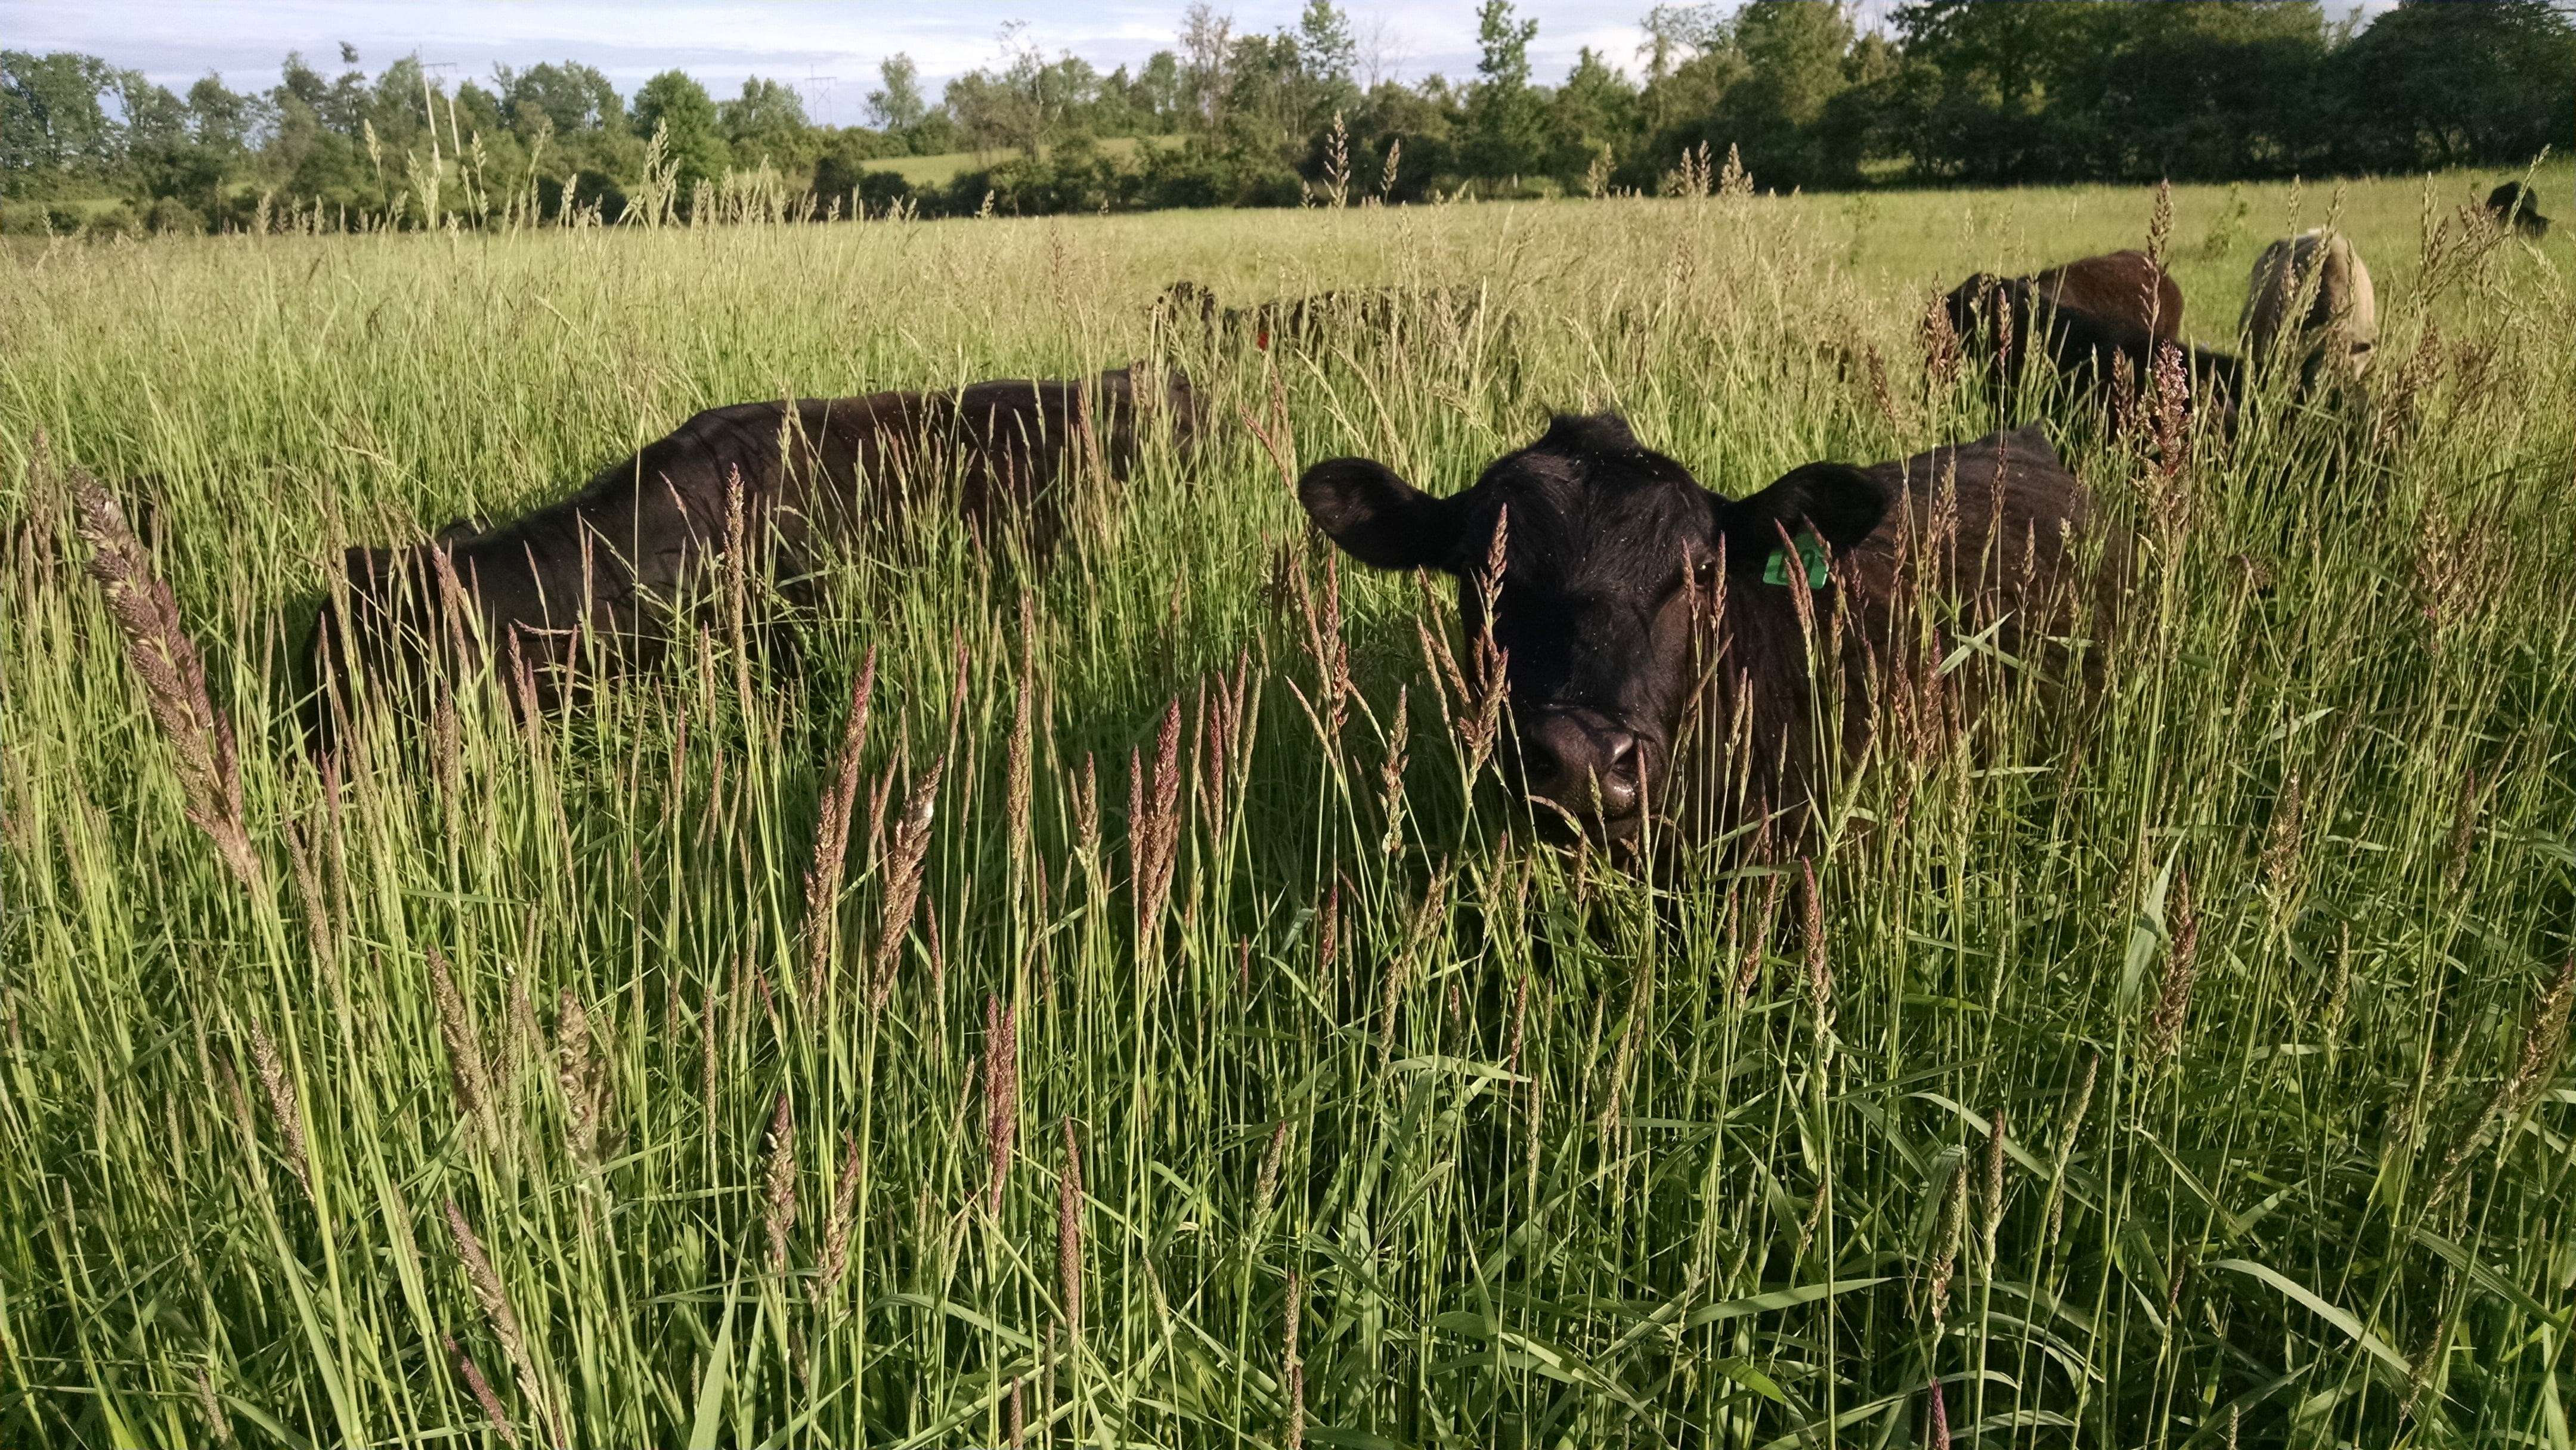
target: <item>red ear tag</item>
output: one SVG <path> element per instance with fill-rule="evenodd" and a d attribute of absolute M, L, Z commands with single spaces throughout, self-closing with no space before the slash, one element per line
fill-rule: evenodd
<path fill-rule="evenodd" d="M 1267 329 L 1261 329 L 1256 336 L 1256 349 L 1267 351 L 1270 344 L 1270 335 Z"/>

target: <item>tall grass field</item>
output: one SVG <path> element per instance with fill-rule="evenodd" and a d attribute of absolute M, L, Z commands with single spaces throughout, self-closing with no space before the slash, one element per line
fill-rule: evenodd
<path fill-rule="evenodd" d="M 360 237 L 279 235 L 14 249 L 0 261 L 0 1441 L 10 1445 L 2526 1446 L 2565 1450 L 2576 1393 L 2576 1085 L 2566 1056 L 2576 904 L 2576 255 L 2461 215 L 2498 178 L 2459 174 L 2320 186 L 1933 193 Z M 2185 335 L 2227 347 L 2262 244 L 2331 220 L 2376 274 L 2382 338 L 2365 387 L 2304 402 L 2266 384 L 2230 440 L 2204 423 L 2178 441 L 2053 405 L 2051 437 L 2136 544 L 2130 601 L 2097 696 L 2049 710 L 2008 692 L 1980 734 L 1884 729 L 1806 834 L 1677 848 L 1650 864 L 1540 842 L 1491 777 L 1449 586 L 1351 568 L 1310 539 L 1284 474 L 1353 452 L 1447 492 L 1566 410 L 1614 407 L 1712 487 L 1741 496 L 1806 460 L 1890 460 L 1997 426 L 1987 392 L 1925 353 L 1924 306 L 1956 280 L 2155 242 L 2186 289 Z M 529 717 L 504 678 L 463 681 L 430 719 L 368 711 L 324 769 L 298 735 L 299 646 L 349 544 L 416 543 L 454 518 L 510 519 L 714 404 L 1093 372 L 1144 358 L 1187 370 L 1209 409 L 1194 452 L 1157 430 L 1125 483 L 1084 475 L 1064 544 L 1042 562 L 933 521 L 835 560 L 818 605 L 793 610 L 736 576 L 667 661 Z M 1251 341 L 1156 331 L 1152 299 L 1183 278 L 1236 305 L 1356 287 L 1408 288 L 1391 333 Z M 167 699 L 171 638 L 128 635 L 161 578 L 235 746 Z M 81 478 L 101 479 L 138 537 L 92 578 Z M 1946 665 L 2013 676 L 1966 638 Z"/>

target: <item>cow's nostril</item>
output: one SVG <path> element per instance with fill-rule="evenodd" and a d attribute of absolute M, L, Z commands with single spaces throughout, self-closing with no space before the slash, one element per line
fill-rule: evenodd
<path fill-rule="evenodd" d="M 1639 771 L 1639 759 L 1635 737 L 1624 733 L 1613 735 L 1609 742 L 1606 775 L 1633 782 Z"/>

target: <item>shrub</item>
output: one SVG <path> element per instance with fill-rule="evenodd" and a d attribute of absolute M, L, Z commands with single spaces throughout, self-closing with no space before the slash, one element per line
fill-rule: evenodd
<path fill-rule="evenodd" d="M 85 232 L 91 240 L 106 241 L 121 238 L 138 238 L 146 234 L 143 221 L 128 204 L 119 203 L 91 216 L 86 223 Z"/>
<path fill-rule="evenodd" d="M 161 235 L 195 236 L 204 234 L 206 227 L 205 219 L 191 207 L 174 197 L 161 197 L 152 204 L 145 219 L 151 232 Z"/>

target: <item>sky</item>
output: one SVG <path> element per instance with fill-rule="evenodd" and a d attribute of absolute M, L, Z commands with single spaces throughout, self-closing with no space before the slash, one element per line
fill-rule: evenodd
<path fill-rule="evenodd" d="M 1024 21 L 1021 40 L 1051 55 L 1068 50 L 1107 70 L 1173 46 L 1184 0 L 945 0 L 941 3 L 853 3 L 838 0 L 370 0 L 0 0 L 0 46 L 25 51 L 77 50 L 144 73 L 177 93 L 211 69 L 238 91 L 275 85 L 283 55 L 297 49 L 326 74 L 340 70 L 339 43 L 353 43 L 370 74 L 414 51 L 442 77 L 488 79 L 495 67 L 572 59 L 595 66 L 629 96 L 647 77 L 676 65 L 722 98 L 755 74 L 798 86 L 814 122 L 861 124 L 880 60 L 899 51 L 914 58 L 933 97 L 947 79 L 1000 59 L 1004 26 Z M 1461 80 L 1473 75 L 1477 0 L 1342 0 L 1363 47 L 1363 71 L 1408 81 L 1436 72 Z M 1531 57 L 1536 80 L 1560 80 L 1586 45 L 1634 73 L 1646 0 L 1520 0 L 1519 15 L 1540 22 Z M 1304 0 L 1215 0 L 1243 31 L 1293 27 Z M 1899 0 L 1857 0 L 1861 28 L 1881 28 Z M 2384 9 L 2394 0 L 2362 0 L 2366 13 Z"/>
<path fill-rule="evenodd" d="M 828 124 L 859 124 L 882 58 L 903 51 L 917 61 L 932 96 L 948 78 L 996 61 L 1004 25 L 1024 20 L 1023 38 L 1050 55 L 1068 50 L 1107 70 L 1173 46 L 1184 1 L 953 0 L 949 3 L 688 3 L 684 0 L 381 0 L 365 4 L 316 0 L 0 0 L 0 46 L 25 51 L 78 50 L 139 71 L 179 93 L 211 68 L 238 91 L 273 86 L 286 51 L 299 50 L 325 74 L 339 70 L 339 42 L 354 44 L 369 72 L 414 51 L 448 77 L 488 79 L 494 67 L 573 59 L 598 67 L 626 95 L 652 74 L 678 66 L 724 97 L 753 74 L 791 83 L 804 90 L 811 119 Z M 1356 33 L 1390 78 L 1473 74 L 1477 0 L 1404 0 L 1374 5 L 1343 0 Z M 1583 45 L 1633 69 L 1640 17 L 1652 0 L 1522 0 L 1518 12 L 1541 26 L 1531 53 L 1535 78 L 1552 83 L 1570 69 Z M 1217 0 L 1242 31 L 1293 27 L 1304 0 Z M 1896 0 L 1864 0 L 1864 29 L 1892 9 Z"/>

